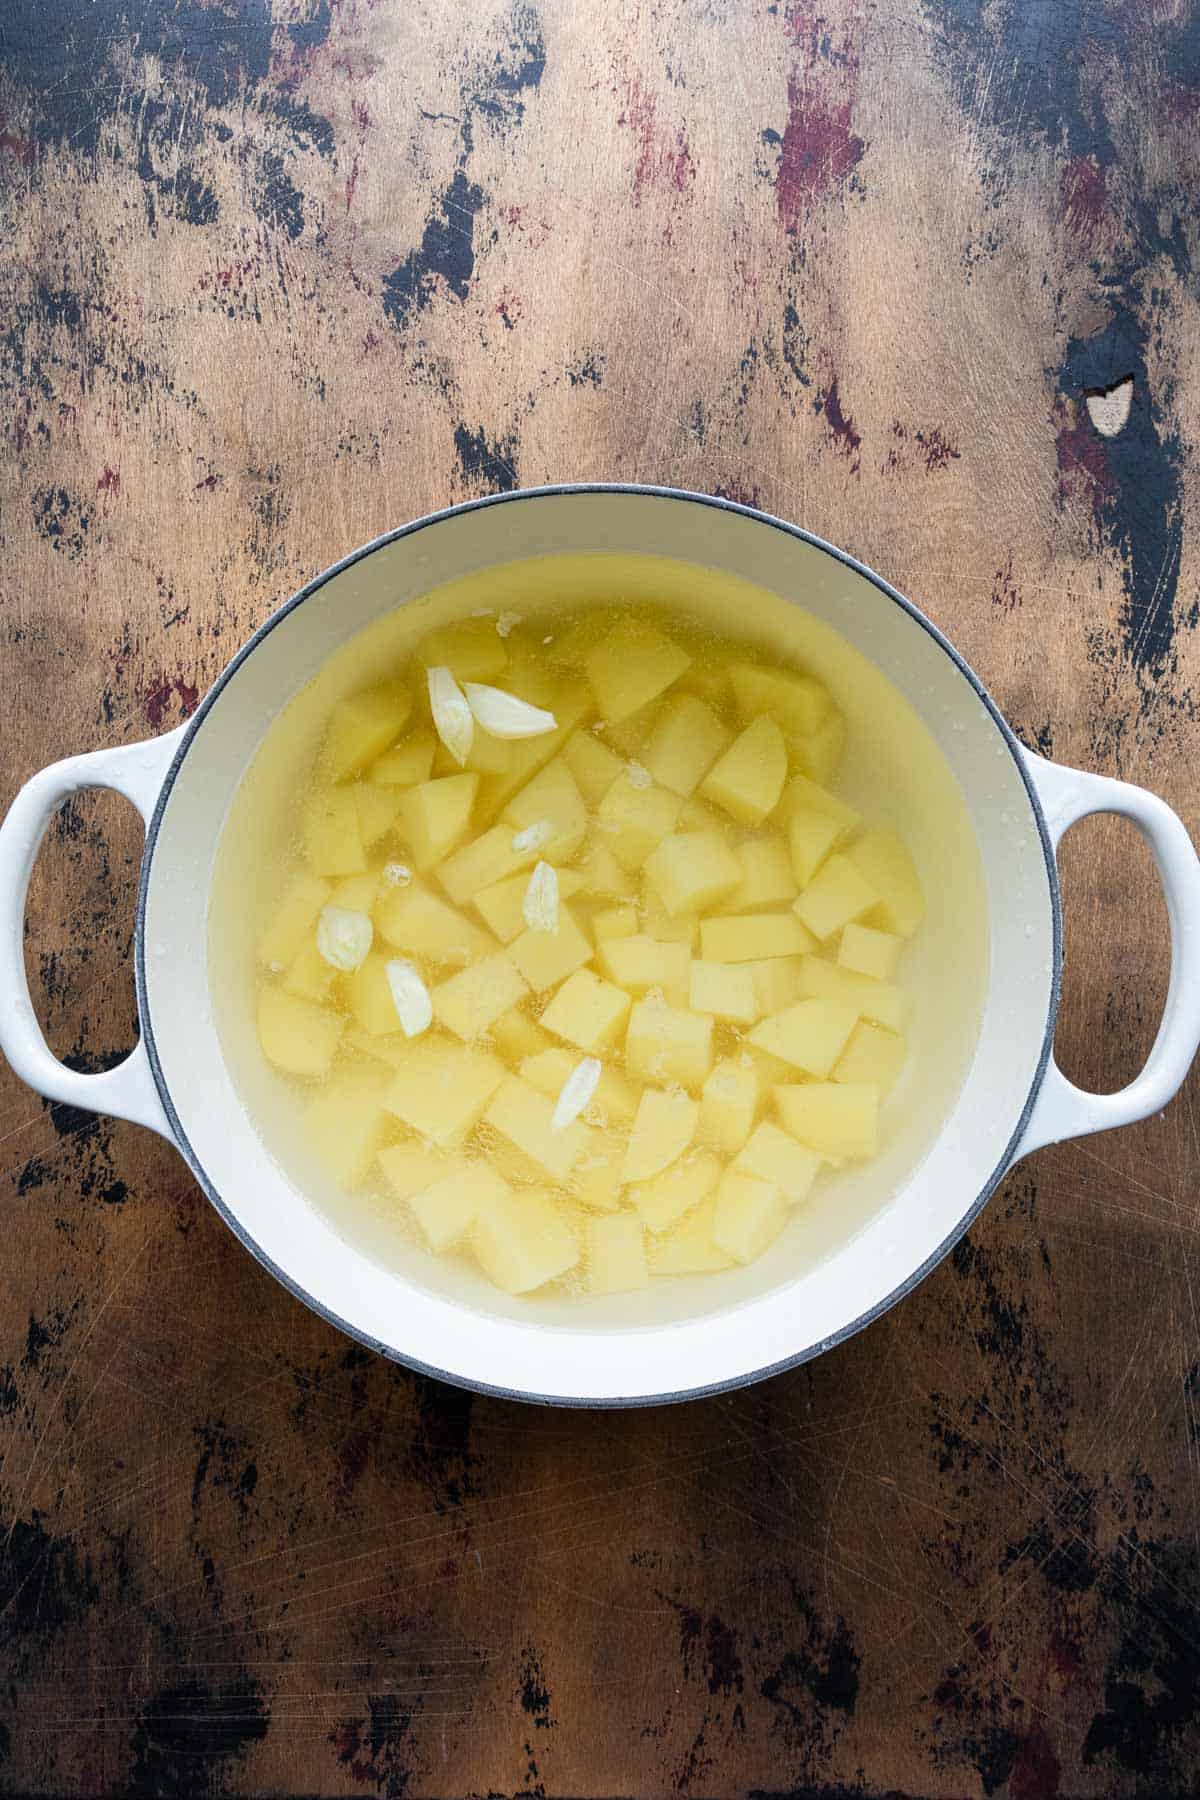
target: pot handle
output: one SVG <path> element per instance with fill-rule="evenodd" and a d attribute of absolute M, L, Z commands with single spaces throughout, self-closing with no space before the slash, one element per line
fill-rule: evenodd
<path fill-rule="evenodd" d="M 149 1127 L 175 1141 L 152 1074 L 144 1038 L 120 1064 L 103 1073 L 85 1074 L 70 1069 L 52 1054 L 37 1019 L 29 993 L 24 956 L 24 913 L 28 885 L 41 842 L 55 808 L 76 791 L 97 787 L 116 791 L 130 801 L 148 823 L 186 725 L 155 739 L 74 756 L 55 763 L 37 773 L 20 789 L 0 827 L 0 995 L 0 1050 L 20 1079 L 45 1097 L 90 1111 L 108 1113 Z"/>
<path fill-rule="evenodd" d="M 1171 965 L 1168 990 L 1159 1030 L 1144 1068 L 1132 1082 L 1116 1093 L 1101 1095 L 1083 1091 L 1064 1077 L 1052 1054 L 1030 1118 L 1013 1161 L 1044 1145 L 1135 1122 L 1161 1109 L 1182 1086 L 1200 1042 L 1200 861 L 1184 823 L 1162 799 L 1135 785 L 1065 767 L 1024 750 L 1024 761 L 1043 808 L 1054 849 L 1069 826 L 1087 815 L 1105 811 L 1129 818 L 1141 832 L 1153 855 L 1163 887 L 1170 925 Z"/>

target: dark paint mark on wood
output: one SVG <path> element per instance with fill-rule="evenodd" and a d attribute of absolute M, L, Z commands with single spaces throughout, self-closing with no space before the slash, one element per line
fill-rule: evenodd
<path fill-rule="evenodd" d="M 442 287 L 459 300 L 467 297 L 475 265 L 474 236 L 476 217 L 487 199 L 482 188 L 468 179 L 461 165 L 424 226 L 421 244 L 383 282 L 383 309 L 397 330 L 405 330 L 414 314 L 425 310 Z"/>
<path fill-rule="evenodd" d="M 852 417 L 845 412 L 842 405 L 837 377 L 835 376 L 816 402 L 815 411 L 823 414 L 836 448 L 850 461 L 851 473 L 859 473 L 861 438 Z"/>
<path fill-rule="evenodd" d="M 230 1765 L 240 1762 L 254 1744 L 266 1738 L 270 1718 L 257 1682 L 245 1671 L 239 1678 L 217 1688 L 196 1677 L 160 1690 L 140 1712 L 132 1740 L 133 1759 L 122 1790 L 129 1800 L 206 1800 L 209 1796 L 229 1792 Z"/>
<path fill-rule="evenodd" d="M 471 486 L 482 485 L 491 491 L 511 492 L 518 486 L 516 437 L 510 436 L 489 445 L 483 426 L 473 433 L 462 423 L 454 429 L 455 454 L 464 483 Z"/>

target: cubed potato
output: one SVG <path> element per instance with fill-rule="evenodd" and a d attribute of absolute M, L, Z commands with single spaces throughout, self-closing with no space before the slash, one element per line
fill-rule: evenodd
<path fill-rule="evenodd" d="M 700 921 L 700 952 L 706 961 L 735 963 L 758 961 L 799 955 L 814 948 L 814 939 L 794 912 L 718 916 Z"/>
<path fill-rule="evenodd" d="M 368 1057 L 390 1068 L 397 1069 L 407 1060 L 412 1042 L 400 1029 L 381 1035 L 366 1033 L 358 1024 L 351 1024 L 347 1028 L 341 1041 L 341 1047 L 346 1051 L 362 1057 Z"/>
<path fill-rule="evenodd" d="M 715 1195 L 702 1203 L 652 1250 L 652 1266 L 655 1276 L 687 1275 L 717 1272 L 735 1267 L 733 1258 L 718 1246 L 713 1236 L 716 1202 Z"/>
<path fill-rule="evenodd" d="M 369 775 L 372 782 L 378 786 L 405 787 L 417 785 L 430 779 L 438 740 L 432 729 L 424 728 L 409 733 L 402 742 L 387 751 L 370 766 Z"/>
<path fill-rule="evenodd" d="M 732 894 L 742 880 L 741 865 L 723 836 L 713 832 L 694 832 L 671 835 L 663 839 L 645 860 L 644 867 L 647 881 L 669 916 L 700 913 L 709 909 Z"/>
<path fill-rule="evenodd" d="M 818 731 L 830 715 L 832 703 L 824 685 L 812 677 L 739 662 L 730 668 L 729 673 L 739 715 L 743 721 L 752 721 L 764 716 L 771 719 L 791 736 L 808 736 Z"/>
<path fill-rule="evenodd" d="M 629 1196 L 642 1224 L 655 1233 L 667 1231 L 715 1190 L 722 1174 L 722 1162 L 709 1150 L 690 1151 L 647 1182 L 636 1184 L 629 1189 Z"/>
<path fill-rule="evenodd" d="M 259 995 L 257 1020 L 260 1045 L 268 1060 L 285 1072 L 307 1078 L 319 1078 L 327 1074 L 346 1022 L 335 1013 L 299 996 L 288 994 L 276 987 L 264 987 Z"/>
<path fill-rule="evenodd" d="M 583 932 L 569 906 L 559 904 L 557 931 L 551 932 L 527 929 L 508 945 L 507 953 L 530 987 L 540 993 L 556 986 L 591 959 L 594 950 L 590 938 Z"/>
<path fill-rule="evenodd" d="M 860 1017 L 900 1032 L 907 1024 L 911 1008 L 910 995 L 897 985 L 855 973 L 816 956 L 801 959 L 799 977 L 803 997 L 829 999 L 854 1008 Z"/>
<path fill-rule="evenodd" d="M 361 1030 L 370 1036 L 381 1036 L 393 1033 L 399 1028 L 399 1019 L 386 971 L 388 954 L 374 949 L 356 969 L 345 977 L 344 990 L 352 1015 Z"/>
<path fill-rule="evenodd" d="M 569 1186 L 571 1197 L 592 1211 L 612 1213 L 622 1208 L 625 1189 L 621 1178 L 627 1138 L 624 1132 L 597 1128 L 588 1152 L 576 1165 Z"/>
<path fill-rule="evenodd" d="M 393 745 L 408 721 L 412 708 L 412 692 L 408 685 L 398 682 L 382 684 L 344 699 L 335 706 L 330 717 L 320 759 L 321 772 L 328 781 L 337 782 L 358 774 Z"/>
<path fill-rule="evenodd" d="M 426 1188 L 409 1195 L 408 1204 L 421 1229 L 430 1250 L 441 1255 L 462 1243 L 481 1215 L 511 1197 L 512 1190 L 499 1174 L 482 1159 L 467 1159 L 463 1165 Z"/>
<path fill-rule="evenodd" d="M 602 909 L 594 914 L 591 921 L 592 932 L 597 945 L 609 940 L 627 938 L 638 934 L 640 927 L 637 909 L 633 904 Z"/>
<path fill-rule="evenodd" d="M 688 1005 L 690 953 L 685 945 L 659 942 L 640 932 L 632 937 L 604 941 L 599 945 L 597 955 L 600 966 L 609 979 L 637 999 L 653 988 L 660 988 L 666 998 L 681 1006 Z"/>
<path fill-rule="evenodd" d="M 757 1076 L 761 1091 L 766 1095 L 777 1085 L 795 1082 L 796 1071 L 793 1065 L 759 1047 L 746 1043 L 738 1053 L 750 1057 Z"/>
<path fill-rule="evenodd" d="M 293 962 L 312 933 L 319 913 L 328 902 L 332 891 L 330 883 L 317 875 L 302 871 L 292 877 L 260 936 L 257 947 L 258 960 L 264 966 L 280 970 Z"/>
<path fill-rule="evenodd" d="M 495 943 L 489 934 L 415 880 L 407 887 L 382 887 L 373 915 L 379 932 L 392 947 L 409 955 L 428 957 L 438 962 L 463 964 L 494 951 Z"/>
<path fill-rule="evenodd" d="M 491 1036 L 497 1051 L 511 1062 L 516 1062 L 552 1047 L 552 1040 L 539 1023 L 519 1009 L 513 1009 L 494 1022 L 491 1031 Z"/>
<path fill-rule="evenodd" d="M 551 1125 L 555 1102 L 519 1077 L 510 1075 L 505 1077 L 492 1096 L 484 1115 L 485 1122 L 501 1134 L 556 1182 L 565 1182 L 577 1162 L 590 1150 L 591 1129 L 577 1120 L 558 1130 Z"/>
<path fill-rule="evenodd" d="M 591 970 L 579 968 L 566 979 L 541 1014 L 543 1028 L 588 1054 L 599 1054 L 616 1044 L 625 1028 L 630 1013 L 630 997 L 622 988 L 595 975 Z"/>
<path fill-rule="evenodd" d="M 662 705 L 646 743 L 641 759 L 655 781 L 661 786 L 683 797 L 690 796 L 717 759 L 730 745 L 733 736 L 705 701 L 689 693 L 673 693 Z"/>
<path fill-rule="evenodd" d="M 903 939 L 893 933 L 851 922 L 844 928 L 839 944 L 837 961 L 840 966 L 854 972 L 879 980 L 888 981 L 894 976 L 900 952 L 903 947 Z"/>
<path fill-rule="evenodd" d="M 760 716 L 747 726 L 709 772 L 700 787 L 701 796 L 726 812 L 742 825 L 760 825 L 778 803 L 787 774 L 787 750 L 781 730 L 772 718 Z"/>
<path fill-rule="evenodd" d="M 697 959 L 690 963 L 688 1005 L 693 1012 L 704 1013 L 739 1024 L 752 1024 L 760 1015 L 754 979 L 749 967 L 744 965 L 708 962 Z"/>
<path fill-rule="evenodd" d="M 604 742 L 622 758 L 625 766 L 634 761 L 639 762 L 660 715 L 661 702 L 656 699 L 619 721 L 607 722 L 601 721 Z"/>
<path fill-rule="evenodd" d="M 871 1085 L 877 1088 L 882 1099 L 891 1091 L 903 1067 L 907 1052 L 906 1040 L 896 1032 L 866 1021 L 859 1021 L 831 1073 L 832 1079 L 839 1082 Z"/>
<path fill-rule="evenodd" d="M 475 1126 L 505 1076 L 504 1066 L 496 1056 L 436 1035 L 416 1040 L 387 1093 L 385 1105 L 417 1134 L 436 1144 L 448 1145 Z"/>
<path fill-rule="evenodd" d="M 574 731 L 564 745 L 562 755 L 587 806 L 594 809 L 624 768 L 624 760 L 608 748 L 599 735 L 588 729 Z"/>
<path fill-rule="evenodd" d="M 340 1188 L 349 1191 L 359 1187 L 368 1177 L 391 1122 L 383 1107 L 383 1097 L 391 1078 L 385 1068 L 366 1066 L 343 1069 L 311 1097 L 305 1111 L 305 1132 L 308 1144 L 324 1171 Z"/>
<path fill-rule="evenodd" d="M 328 904 L 350 911 L 372 916 L 382 882 L 378 871 L 369 871 L 364 874 L 345 877 L 335 883 Z"/>
<path fill-rule="evenodd" d="M 712 1066 L 713 1022 L 711 1017 L 675 1007 L 652 998 L 643 998 L 632 1007 L 626 1036 L 625 1051 L 627 1072 L 636 1080 L 680 1083 L 687 1088 L 700 1089 Z"/>
<path fill-rule="evenodd" d="M 418 657 L 426 669 L 439 666 L 449 668 L 458 681 L 494 682 L 504 674 L 509 660 L 506 642 L 497 634 L 495 617 L 490 616 L 457 620 L 427 633 L 418 644 Z"/>
<path fill-rule="evenodd" d="M 741 1264 L 749 1264 L 764 1252 L 780 1233 L 787 1219 L 787 1204 L 779 1187 L 773 1183 L 731 1167 L 724 1174 L 717 1190 L 712 1231 L 714 1243 Z"/>
<path fill-rule="evenodd" d="M 517 747 L 515 741 L 498 739 L 477 726 L 474 731 L 471 746 L 464 761 L 461 765 L 448 747 L 439 741 L 434 759 L 432 773 L 438 777 L 455 774 L 462 770 L 489 777 L 506 776 L 512 773 Z"/>
<path fill-rule="evenodd" d="M 589 1124 L 601 1115 L 608 1124 L 631 1122 L 635 1114 L 641 1093 L 616 1069 L 604 1065 L 591 1101 L 582 1116 Z M 578 1051 L 555 1046 L 524 1058 L 517 1069 L 520 1077 L 556 1103 L 566 1083 L 579 1065 Z"/>
<path fill-rule="evenodd" d="M 367 871 L 367 858 L 362 839 L 355 796 L 348 787 L 315 791 L 304 806 L 302 818 L 302 836 L 309 865 L 315 874 L 330 877 L 350 875 Z"/>
<path fill-rule="evenodd" d="M 357 812 L 361 842 L 366 849 L 370 849 L 383 838 L 395 822 L 400 807 L 401 795 L 397 789 L 359 780 L 351 786 Z"/>
<path fill-rule="evenodd" d="M 549 652 L 557 664 L 582 668 L 585 656 L 619 623 L 622 615 L 615 606 L 591 606 L 565 631 L 556 631 Z"/>
<path fill-rule="evenodd" d="M 764 1020 L 751 1032 L 749 1041 L 752 1045 L 818 1078 L 826 1077 L 841 1054 L 858 1019 L 856 1008 L 832 1000 L 804 999 Z"/>
<path fill-rule="evenodd" d="M 523 908 L 532 870 L 526 869 L 519 873 L 473 894 L 473 903 L 489 928 L 502 943 L 509 944 L 527 928 Z M 565 868 L 557 870 L 560 903 L 579 893 L 583 885 L 582 878 L 575 869 Z"/>
<path fill-rule="evenodd" d="M 617 900 L 630 900 L 636 893 L 636 883 L 629 871 L 620 863 L 603 837 L 595 837 L 588 841 L 576 860 L 575 868 L 581 880 L 580 893 L 582 897 Z"/>
<path fill-rule="evenodd" d="M 314 938 L 303 945 L 289 966 L 281 986 L 285 992 L 319 1003 L 329 999 L 339 971 L 321 956 Z"/>
<path fill-rule="evenodd" d="M 401 1200 L 408 1200 L 467 1168 L 469 1159 L 460 1152 L 435 1149 L 415 1139 L 383 1147 L 378 1154 L 378 1165 L 391 1191 Z"/>
<path fill-rule="evenodd" d="M 834 775 L 844 753 L 847 733 L 845 720 L 840 711 L 834 710 L 814 734 L 794 740 L 794 750 L 801 772 L 818 784 L 827 784 Z"/>
<path fill-rule="evenodd" d="M 534 865 L 541 854 L 536 847 L 514 851 L 513 841 L 517 833 L 510 824 L 500 823 L 463 845 L 446 858 L 437 868 L 437 877 L 448 896 L 458 906 L 465 906 L 477 899 L 481 892 Z"/>
<path fill-rule="evenodd" d="M 501 1290 L 514 1294 L 533 1291 L 571 1271 L 579 1260 L 580 1248 L 574 1234 L 549 1192 L 523 1189 L 491 1202 L 478 1216 L 472 1234 L 473 1251 L 483 1273 Z"/>
<path fill-rule="evenodd" d="M 802 1143 L 825 1157 L 870 1157 L 877 1149 L 878 1089 L 872 1084 L 812 1082 L 801 1085 L 780 1085 L 775 1088 L 775 1099 L 781 1121 L 787 1130 Z"/>
<path fill-rule="evenodd" d="M 555 731 L 511 743 L 512 755 L 507 773 L 483 777 L 476 815 L 480 824 L 493 824 L 516 793 L 527 785 L 538 772 L 556 757 L 567 740 L 591 709 L 590 690 L 585 682 L 569 678 L 550 679 L 544 670 L 542 681 L 508 678 L 505 686 L 520 697 L 553 713 L 557 722 Z"/>
<path fill-rule="evenodd" d="M 670 639 L 648 625 L 635 620 L 623 620 L 584 656 L 584 665 L 601 717 L 612 722 L 624 719 L 665 692 L 689 666 L 692 658 Z"/>
<path fill-rule="evenodd" d="M 906 939 L 916 931 L 923 919 L 925 910 L 924 897 L 911 855 L 899 834 L 889 829 L 881 828 L 865 832 L 846 852 L 847 858 L 878 896 L 877 912 L 870 922 Z"/>
<path fill-rule="evenodd" d="M 845 836 L 845 829 L 842 823 L 832 815 L 798 806 L 793 810 L 788 829 L 788 838 L 791 864 L 796 882 L 800 888 L 807 888 L 823 863 Z"/>
<path fill-rule="evenodd" d="M 823 941 L 833 936 L 849 922 L 860 919 L 879 903 L 879 894 L 846 855 L 837 852 L 827 858 L 795 903 L 795 914 L 817 939 Z"/>
<path fill-rule="evenodd" d="M 747 840 L 733 849 L 741 874 L 739 885 L 717 910 L 726 913 L 742 914 L 770 908 L 790 905 L 797 895 L 798 884 L 794 875 L 787 842 L 779 835 Z"/>
<path fill-rule="evenodd" d="M 658 1175 L 683 1155 L 693 1140 L 698 1125 L 699 1105 L 684 1094 L 649 1087 L 641 1095 L 625 1155 L 621 1178 L 626 1182 L 644 1183 Z"/>
<path fill-rule="evenodd" d="M 757 1126 L 735 1159 L 732 1167 L 778 1186 L 789 1205 L 796 1205 L 807 1197 L 822 1162 L 821 1156 L 772 1122 L 764 1120 Z"/>
<path fill-rule="evenodd" d="M 436 1020 L 465 1042 L 470 1042 L 487 1032 L 494 1022 L 525 998 L 530 989 L 504 950 L 473 963 L 433 988 L 431 999 Z"/>
<path fill-rule="evenodd" d="M 470 830 L 472 812 L 479 787 L 480 777 L 472 772 L 425 781 L 404 793 L 398 818 L 398 825 L 416 868 L 423 872 L 430 869 L 458 845 Z"/>
<path fill-rule="evenodd" d="M 630 870 L 642 868 L 651 852 L 673 831 L 681 804 L 679 797 L 656 785 L 635 785 L 627 770 L 609 787 L 597 810 L 598 841 L 604 843 L 622 866 Z"/>
<path fill-rule="evenodd" d="M 699 1141 L 732 1156 L 742 1147 L 754 1126 L 760 1100 L 760 1082 L 752 1060 L 748 1058 L 725 1059 L 717 1063 L 703 1084 L 697 1133 Z"/>
<path fill-rule="evenodd" d="M 537 857 L 554 864 L 570 861 L 583 844 L 588 824 L 587 808 L 567 764 L 560 758 L 550 762 L 507 802 L 503 816 L 515 834 L 546 820 L 552 827 L 552 836 L 537 848 Z"/>
<path fill-rule="evenodd" d="M 803 996 L 800 979 L 801 957 L 769 957 L 740 965 L 749 971 L 753 980 L 759 1016 L 779 1012 Z"/>
<path fill-rule="evenodd" d="M 649 1282 L 642 1224 L 628 1211 L 589 1219 L 586 1228 L 587 1279 L 589 1291 L 596 1294 L 615 1294 L 646 1288 Z"/>
<path fill-rule="evenodd" d="M 797 810 L 820 813 L 835 818 L 843 828 L 843 837 L 848 837 L 861 822 L 861 815 L 850 805 L 803 774 L 795 774 L 789 779 L 776 814 L 779 823 L 786 829 Z"/>
<path fill-rule="evenodd" d="M 540 1188 L 545 1182 L 545 1173 L 541 1166 L 519 1150 L 506 1139 L 492 1132 L 487 1145 L 487 1156 L 489 1163 L 512 1188 Z"/>
<path fill-rule="evenodd" d="M 640 932 L 659 944 L 676 944 L 685 946 L 691 953 L 699 945 L 700 923 L 698 916 L 686 914 L 673 918 L 667 914 L 656 894 L 648 886 L 644 891 L 640 907 Z"/>
<path fill-rule="evenodd" d="M 572 1050 L 558 1046 L 552 1046 L 521 1059 L 517 1073 L 521 1079 L 555 1102 L 563 1087 L 579 1064 L 579 1055 Z"/>

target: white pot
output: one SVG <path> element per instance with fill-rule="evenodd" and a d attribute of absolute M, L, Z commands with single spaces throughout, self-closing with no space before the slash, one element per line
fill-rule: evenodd
<path fill-rule="evenodd" d="M 867 1323 L 913 1287 L 956 1243 L 1014 1160 L 1049 1142 L 1130 1122 L 1161 1108 L 1183 1082 L 1200 1038 L 1200 865 L 1183 824 L 1163 802 L 1135 786 L 1058 767 L 1021 748 L 975 675 L 926 618 L 867 568 L 800 530 L 730 503 L 668 490 L 591 486 L 535 490 L 453 508 L 377 540 L 318 578 L 271 617 L 235 657 L 186 726 L 154 741 L 74 757 L 43 770 L 19 792 L 0 831 L 0 1047 L 19 1076 L 48 1098 L 144 1123 L 173 1141 L 218 1210 L 250 1250 L 308 1305 L 366 1343 L 421 1370 L 486 1391 L 569 1404 L 627 1404 L 689 1397 L 743 1383 L 814 1356 Z M 303 1195 L 287 1154 L 290 1096 L 252 1049 L 250 953 L 234 927 L 208 929 L 222 826 L 271 719 L 364 627 L 442 583 L 523 557 L 599 550 L 664 555 L 752 582 L 804 607 L 807 654 L 833 676 L 851 717 L 849 776 L 910 838 L 931 904 L 916 950 L 912 978 L 921 998 L 910 1041 L 913 1070 L 887 1150 L 867 1171 L 838 1175 L 837 1204 L 801 1209 L 782 1240 L 752 1269 L 657 1285 L 654 1297 L 509 1302 L 456 1262 L 372 1256 Z M 54 808 L 81 787 L 108 787 L 128 796 L 148 821 L 134 941 L 142 1040 L 122 1065 L 97 1076 L 67 1070 L 48 1050 L 28 997 L 22 948 L 24 896 L 40 839 Z M 1174 959 L 1162 1025 L 1144 1071 L 1117 1095 L 1089 1095 L 1066 1081 L 1051 1057 L 1062 956 L 1054 845 L 1071 822 L 1099 810 L 1131 817 L 1151 846 L 1167 896 Z M 854 692 L 836 682 L 839 640 L 858 667 Z M 903 714 L 908 735 L 888 741 Z"/>

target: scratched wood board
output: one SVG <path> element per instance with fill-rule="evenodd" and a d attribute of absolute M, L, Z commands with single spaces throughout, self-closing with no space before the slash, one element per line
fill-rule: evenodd
<path fill-rule="evenodd" d="M 0 19 L 3 796 L 56 755 L 136 739 L 178 723 L 247 634 L 306 578 L 376 533 L 456 498 L 565 478 L 672 482 L 753 502 L 841 543 L 910 593 L 967 653 L 1024 739 L 1048 754 L 1153 786 L 1197 829 L 1200 20 L 1183 1 L 675 0 L 585 8 L 567 1 L 11 0 Z M 1191 1793 L 1200 1777 L 1197 1084 L 1141 1128 L 1041 1153 L 1016 1169 L 954 1255 L 907 1301 L 825 1359 L 745 1392 L 642 1414 L 571 1414 L 473 1398 L 389 1366 L 307 1313 L 241 1251 L 165 1144 L 139 1129 L 41 1103 L 5 1072 L 0 1080 L 7 1234 L 0 1274 L 2 1788 L 54 1795 L 359 1794 L 1088 1796 Z M 85 1070 L 113 1062 L 136 1030 L 128 958 L 140 837 L 119 801 L 85 796 L 57 817 L 34 879 L 27 930 L 29 972 L 54 1048 Z M 1145 1057 L 1166 985 L 1166 930 L 1149 859 L 1126 827 L 1086 825 L 1063 848 L 1068 964 L 1059 1053 L 1075 1078 L 1111 1089 Z M 1096 429 L 1094 396 L 1132 377 L 1132 407 L 1115 437 Z"/>

